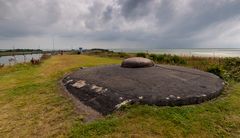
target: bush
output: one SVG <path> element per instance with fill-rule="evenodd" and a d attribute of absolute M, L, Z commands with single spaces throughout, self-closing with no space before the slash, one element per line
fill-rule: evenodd
<path fill-rule="evenodd" d="M 159 57 L 155 54 L 150 54 L 149 57 L 151 60 L 156 61 L 157 61 L 157 57 Z"/>
<path fill-rule="evenodd" d="M 157 62 L 163 62 L 165 58 L 163 58 L 167 55 L 158 55 L 157 58 Z"/>
<path fill-rule="evenodd" d="M 186 61 L 182 58 L 178 56 L 174 55 L 171 60 L 174 64 L 186 64 Z"/>
<path fill-rule="evenodd" d="M 137 57 L 141 57 L 146 58 L 146 53 L 137 53 L 136 55 Z"/>
<path fill-rule="evenodd" d="M 223 71 L 219 66 L 215 65 L 208 67 L 207 72 L 213 73 L 214 74 L 220 77 L 221 78 L 223 78 Z"/>
<path fill-rule="evenodd" d="M 240 66 L 240 58 L 225 58 L 223 61 L 224 68 L 227 70 L 233 70 L 235 68 Z"/>
<path fill-rule="evenodd" d="M 31 62 L 33 65 L 37 65 L 40 64 L 40 60 L 32 58 L 31 61 Z"/>
<path fill-rule="evenodd" d="M 226 70 L 225 77 L 226 75 L 227 79 L 232 79 L 239 82 L 240 80 L 240 58 L 225 58 L 223 61 L 222 65 L 224 70 Z"/>

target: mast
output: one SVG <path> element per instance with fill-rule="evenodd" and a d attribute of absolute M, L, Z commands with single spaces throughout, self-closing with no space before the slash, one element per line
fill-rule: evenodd
<path fill-rule="evenodd" d="M 54 52 L 55 43 L 54 36 L 52 40 L 53 46 L 53 50 Z"/>

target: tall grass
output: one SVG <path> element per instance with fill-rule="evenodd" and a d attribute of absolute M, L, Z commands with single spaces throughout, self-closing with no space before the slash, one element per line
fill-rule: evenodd
<path fill-rule="evenodd" d="M 155 62 L 159 63 L 168 64 L 182 65 L 186 64 L 186 60 L 185 60 L 181 57 L 175 55 L 165 54 L 161 55 L 151 54 L 147 56 L 149 58 Z"/>

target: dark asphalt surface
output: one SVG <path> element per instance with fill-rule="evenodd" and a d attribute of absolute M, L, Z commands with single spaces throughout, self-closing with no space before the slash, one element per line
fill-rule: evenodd
<path fill-rule="evenodd" d="M 220 94 L 224 86 L 223 80 L 212 74 L 194 69 L 176 66 L 164 65 L 156 65 L 152 67 L 144 68 L 123 68 L 118 65 L 112 65 L 110 66 L 106 66 L 81 69 L 69 75 L 62 80 L 64 85 L 68 91 L 86 105 L 91 107 L 104 115 L 113 112 L 113 111 L 126 103 L 134 103 L 154 105 L 164 106 L 166 105 L 170 106 L 194 104 L 198 104 L 216 97 Z"/>

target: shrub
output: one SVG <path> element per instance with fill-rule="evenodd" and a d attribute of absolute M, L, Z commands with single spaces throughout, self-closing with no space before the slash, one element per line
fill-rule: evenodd
<path fill-rule="evenodd" d="M 157 61 L 157 57 L 159 57 L 155 54 L 150 54 L 149 57 L 151 60 L 156 61 Z"/>
<path fill-rule="evenodd" d="M 137 53 L 136 55 L 137 57 L 141 57 L 146 58 L 146 53 Z"/>
<path fill-rule="evenodd" d="M 171 61 L 175 64 L 186 64 L 186 61 L 182 58 L 178 56 L 174 55 L 174 57 L 173 55 Z"/>
<path fill-rule="evenodd" d="M 232 70 L 237 67 L 240 66 L 240 58 L 225 58 L 223 61 L 224 68 L 227 70 Z"/>
<path fill-rule="evenodd" d="M 157 58 L 158 63 L 159 62 L 163 62 L 164 61 L 164 57 L 167 55 L 158 55 Z"/>
<path fill-rule="evenodd" d="M 178 63 L 180 61 L 180 57 L 179 57 L 175 55 L 172 57 L 172 62 L 174 63 Z"/>
<path fill-rule="evenodd" d="M 228 79 L 232 79 L 239 82 L 240 80 L 240 58 L 225 58 L 223 61 L 222 65 L 224 70 L 226 70 L 225 77 L 226 75 Z"/>
<path fill-rule="evenodd" d="M 213 66 L 208 67 L 207 72 L 213 73 L 214 74 L 220 77 L 221 78 L 223 78 L 223 71 L 220 67 L 216 65 L 211 65 Z"/>
<path fill-rule="evenodd" d="M 35 65 L 36 65 L 40 64 L 40 60 L 39 60 L 32 58 L 31 61 L 32 64 Z"/>

